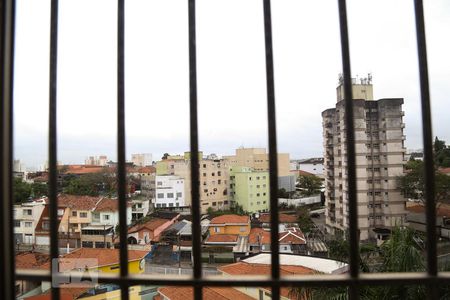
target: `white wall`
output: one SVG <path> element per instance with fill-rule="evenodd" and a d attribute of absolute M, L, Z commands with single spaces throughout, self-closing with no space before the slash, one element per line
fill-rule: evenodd
<path fill-rule="evenodd" d="M 185 206 L 185 194 L 184 179 L 178 176 L 170 175 L 166 175 L 164 176 L 156 176 L 155 185 L 156 183 L 155 204 L 155 208 L 162 207 L 170 207 Z"/>

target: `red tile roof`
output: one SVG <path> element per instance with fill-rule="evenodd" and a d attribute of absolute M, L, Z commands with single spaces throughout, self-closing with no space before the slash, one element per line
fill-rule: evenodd
<path fill-rule="evenodd" d="M 34 269 L 39 268 L 43 265 L 50 261 L 50 257 L 48 254 L 33 252 L 22 252 L 24 253 L 20 253 L 16 254 L 15 259 L 15 264 L 16 268 L 23 269 Z"/>
<path fill-rule="evenodd" d="M 238 235 L 226 234 L 215 234 L 217 235 L 213 235 L 209 236 L 205 243 L 236 243 L 238 239 L 239 236 Z"/>
<path fill-rule="evenodd" d="M 233 288 L 227 287 L 204 287 L 203 290 L 203 299 L 208 300 L 249 300 L 253 299 L 253 298 Z M 194 299 L 193 287 L 170 287 L 163 287 L 158 290 L 164 296 L 171 300 L 179 300 Z"/>
<path fill-rule="evenodd" d="M 287 231 L 279 233 L 279 242 L 285 244 L 306 244 L 306 240 L 303 233 L 297 228 L 292 228 Z"/>
<path fill-rule="evenodd" d="M 237 223 L 244 223 L 248 224 L 249 222 L 249 216 L 242 216 L 231 214 L 227 214 L 229 215 L 223 215 L 216 217 L 211 220 L 210 224 L 218 224 Z"/>
<path fill-rule="evenodd" d="M 297 216 L 295 215 L 291 215 L 280 213 L 279 216 L 279 223 L 297 223 Z M 264 223 L 270 223 L 271 217 L 271 215 L 269 214 L 261 214 L 259 220 Z"/>
<path fill-rule="evenodd" d="M 450 208 L 446 206 L 442 205 L 443 206 L 438 206 L 436 209 L 436 215 L 440 217 L 446 216 L 450 217 Z M 425 213 L 425 206 L 421 204 L 418 204 L 413 206 L 407 207 L 407 211 L 411 213 Z"/>
<path fill-rule="evenodd" d="M 68 270 L 73 269 L 73 259 L 78 259 L 89 258 L 96 259 L 96 262 L 90 260 L 86 261 L 87 267 L 89 268 L 93 268 L 117 264 L 119 264 L 120 259 L 119 256 L 119 249 L 99 248 L 79 248 L 67 254 L 61 256 L 60 259 L 61 268 Z M 134 250 L 128 250 L 128 261 L 133 261 L 141 259 L 145 257 L 148 253 L 148 251 Z M 46 264 L 42 265 L 42 268 L 46 268 L 49 269 L 50 265 L 50 261 Z M 71 259 L 69 260 L 63 260 L 65 259 Z"/>
<path fill-rule="evenodd" d="M 439 169 L 439 171 L 440 173 L 450 175 L 450 168 L 443 168 Z"/>
<path fill-rule="evenodd" d="M 166 219 L 162 219 L 157 218 L 153 219 L 141 224 L 138 224 L 128 229 L 128 234 L 140 231 L 144 229 L 149 229 L 147 230 L 153 231 L 159 227 L 167 223 L 170 223 L 171 221 Z"/>
<path fill-rule="evenodd" d="M 136 172 L 137 171 L 139 173 L 156 173 L 156 168 L 152 166 L 146 166 L 148 167 L 143 167 L 137 168 Z"/>
<path fill-rule="evenodd" d="M 249 235 L 249 244 L 270 244 L 271 242 L 271 238 L 270 231 L 267 231 L 261 228 L 252 228 Z"/>
<path fill-rule="evenodd" d="M 101 166 L 85 165 L 61 165 L 63 166 L 58 166 L 58 168 L 62 174 L 71 174 L 80 175 L 85 174 L 96 173 L 105 172 L 106 167 Z"/>
<path fill-rule="evenodd" d="M 101 197 L 82 196 L 78 195 L 77 195 L 62 194 L 58 196 L 58 205 L 61 207 L 71 207 L 72 210 L 91 210 L 95 208 L 96 204 L 100 201 Z"/>
<path fill-rule="evenodd" d="M 94 211 L 98 212 L 107 211 L 118 211 L 119 200 L 118 199 L 102 198 L 101 199 L 97 204 L 94 210 Z M 129 201 L 127 201 L 127 207 L 131 207 L 132 203 Z"/>
<path fill-rule="evenodd" d="M 80 288 L 70 287 L 70 285 L 64 285 L 60 287 L 60 299 L 63 300 L 71 300 L 76 299 L 82 294 L 88 290 L 90 288 Z M 47 291 L 39 295 L 23 298 L 26 300 L 51 300 L 51 289 L 48 289 Z"/>

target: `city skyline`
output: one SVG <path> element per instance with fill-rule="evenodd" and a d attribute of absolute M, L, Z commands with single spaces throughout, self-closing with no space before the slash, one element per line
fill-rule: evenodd
<path fill-rule="evenodd" d="M 267 133 L 262 6 L 260 1 L 228 2 L 197 1 L 197 33 L 199 128 L 200 149 L 205 153 L 230 154 L 239 146 L 267 148 Z M 141 1 L 126 4 L 126 106 L 127 154 L 151 152 L 156 160 L 164 153 L 181 153 L 189 150 L 187 18 L 187 3 L 181 0 L 169 3 Z M 90 11 L 84 9 L 87 2 L 60 1 L 60 18 L 58 100 L 59 160 L 69 163 L 82 163 L 87 156 L 104 154 L 114 160 L 116 155 L 115 38 L 115 5 L 106 1 L 89 2 Z M 321 112 L 335 104 L 337 79 L 341 69 L 337 6 L 334 2 L 297 3 L 293 1 L 273 2 L 273 20 L 276 100 L 277 108 L 278 151 L 291 153 L 291 159 L 322 156 Z M 352 76 L 373 74 L 374 98 L 397 97 L 404 99 L 406 146 L 413 149 L 421 148 L 421 125 L 413 4 L 409 1 L 348 1 Z M 42 164 L 47 158 L 48 56 L 48 4 L 19 2 L 17 8 L 15 95 L 15 157 L 30 167 Z M 445 1 L 435 1 L 424 6 L 427 29 L 431 97 L 434 121 L 434 135 L 449 141 L 450 130 L 446 125 L 446 97 L 449 93 L 450 63 L 446 56 L 450 49 L 450 43 L 443 39 L 445 28 L 450 28 L 450 4 Z M 83 22 L 79 22 L 79 15 L 84 15 Z M 102 22 L 97 21 L 101 12 Z"/>

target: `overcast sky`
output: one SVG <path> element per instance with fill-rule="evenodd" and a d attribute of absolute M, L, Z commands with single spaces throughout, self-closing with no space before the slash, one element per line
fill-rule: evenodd
<path fill-rule="evenodd" d="M 205 153 L 232 154 L 237 147 L 267 147 L 267 136 L 263 14 L 262 0 L 197 0 L 197 44 L 200 147 Z M 156 160 L 164 153 L 181 153 L 189 149 L 188 17 L 186 0 L 128 0 L 126 4 L 126 112 L 127 158 L 133 153 L 153 153 Z M 60 0 L 58 75 L 58 159 L 65 163 L 83 163 L 86 156 L 105 154 L 116 160 L 116 2 L 109 0 Z M 337 79 L 341 69 L 337 0 L 273 0 L 272 5 L 278 140 L 278 151 L 291 153 L 291 158 L 322 156 L 322 111 L 335 105 Z M 422 148 L 417 58 L 413 0 L 348 0 L 352 74 L 363 76 L 372 72 L 375 98 L 404 97 L 406 145 L 410 149 Z M 17 0 L 17 16 L 15 78 L 15 158 L 20 159 L 29 167 L 37 167 L 47 159 L 49 31 L 50 0 Z M 450 142 L 449 104 L 450 84 L 450 0 L 428 0 L 425 4 L 431 91 L 433 110 L 434 134 Z"/>

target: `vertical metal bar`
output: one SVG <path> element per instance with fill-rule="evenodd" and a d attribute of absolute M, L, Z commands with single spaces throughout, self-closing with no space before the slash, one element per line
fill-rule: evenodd
<path fill-rule="evenodd" d="M 7 242 L 2 243 L 0 250 L 0 260 L 3 267 L 3 271 L 0 276 L 0 298 L 5 299 L 15 299 L 15 270 L 13 222 L 12 206 L 13 192 L 12 170 L 13 150 L 13 90 L 14 68 L 14 45 L 15 23 L 15 0 L 2 1 L 0 5 L 1 47 L 1 80 L 0 85 L 1 89 L 1 129 L 0 133 L 1 139 L 1 157 L 0 161 L 1 169 L 1 218 L 0 225 L 2 238 Z"/>
<path fill-rule="evenodd" d="M 118 6 L 117 47 L 117 131 L 118 139 L 117 148 L 118 161 L 117 168 L 118 194 L 119 222 L 120 250 L 120 277 L 128 277 L 128 260 L 127 237 L 127 218 L 126 179 L 125 132 L 125 48 L 124 38 L 125 26 L 124 14 L 125 8 L 124 0 L 118 0 Z M 129 299 L 128 286 L 126 281 L 123 281 L 121 285 L 121 299 Z"/>
<path fill-rule="evenodd" d="M 273 279 L 279 279 L 280 275 L 279 264 L 279 230 L 278 226 L 279 222 L 278 207 L 278 197 L 277 193 L 278 189 L 278 173 L 277 150 L 276 123 L 275 100 L 274 77 L 273 54 L 272 35 L 271 12 L 271 4 L 270 0 L 263 0 L 264 18 L 265 46 L 266 79 L 267 97 L 268 121 L 269 162 L 270 194 L 271 232 L 271 271 Z M 280 299 L 280 286 L 273 286 L 271 291 L 273 299 Z"/>
<path fill-rule="evenodd" d="M 436 215 L 434 166 L 433 149 L 433 142 L 430 99 L 428 73 L 426 43 L 423 4 L 422 0 L 415 0 L 415 16 L 419 69 L 421 100 L 423 137 L 424 149 L 425 175 L 426 222 L 427 236 L 427 258 L 428 274 L 432 277 L 437 277 L 437 260 L 436 237 Z M 437 299 L 437 281 L 428 286 L 428 299 Z"/>
<path fill-rule="evenodd" d="M 347 137 L 346 142 L 347 151 L 346 154 L 347 158 L 348 179 L 349 216 L 350 263 L 350 275 L 352 279 L 357 279 L 359 275 L 359 247 L 358 224 L 357 199 L 356 188 L 356 169 L 355 146 L 354 121 L 351 75 L 347 16 L 345 0 L 338 0 L 339 10 L 340 31 L 341 43 L 341 49 L 343 69 L 345 108 L 345 124 Z M 349 287 L 349 292 L 350 299 L 359 299 L 359 292 L 356 285 L 352 284 Z"/>
<path fill-rule="evenodd" d="M 198 135 L 198 122 L 197 99 L 197 79 L 196 56 L 196 25 L 195 21 L 196 15 L 196 4 L 195 0 L 188 0 L 188 12 L 189 34 L 189 78 L 190 100 L 190 140 L 191 174 L 191 185 L 192 215 L 193 253 L 193 273 L 194 279 L 202 279 L 201 248 L 201 228 L 200 223 L 201 219 L 200 210 L 199 185 L 200 185 L 199 176 Z M 202 286 L 194 285 L 194 299 L 202 299 Z"/>
<path fill-rule="evenodd" d="M 49 96 L 49 147 L 48 151 L 49 159 L 49 204 L 50 226 L 50 253 L 52 260 L 52 270 L 57 268 L 54 264 L 58 264 L 57 259 L 59 255 L 58 242 L 58 212 L 57 185 L 57 178 L 58 174 L 57 165 L 57 84 L 58 30 L 58 0 L 51 0 L 50 43 L 50 76 L 49 83 L 50 87 Z M 55 287 L 52 287 L 52 299 L 58 300 L 60 297 L 59 288 Z"/>

